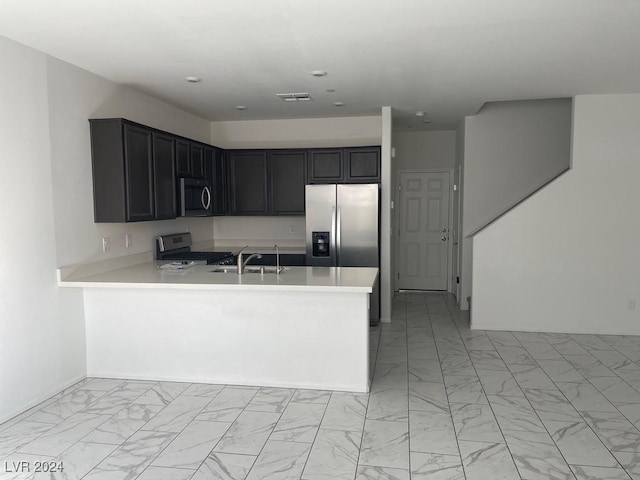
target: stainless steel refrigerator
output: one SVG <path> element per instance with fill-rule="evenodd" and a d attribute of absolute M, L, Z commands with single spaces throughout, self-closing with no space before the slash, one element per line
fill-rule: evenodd
<path fill-rule="evenodd" d="M 347 267 L 379 267 L 379 184 L 329 184 L 327 185 L 306 185 L 306 262 L 308 266 Z M 370 314 L 372 323 L 376 323 L 380 317 L 379 294 L 379 279 L 370 298 Z"/>

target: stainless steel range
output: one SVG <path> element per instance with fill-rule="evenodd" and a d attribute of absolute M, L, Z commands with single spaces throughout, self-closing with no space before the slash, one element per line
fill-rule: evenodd
<path fill-rule="evenodd" d="M 231 263 L 234 257 L 233 252 L 216 252 L 192 251 L 191 248 L 193 244 L 191 234 L 187 232 L 183 233 L 164 235 L 157 237 L 156 242 L 156 260 L 184 260 L 200 262 L 210 264 Z"/>

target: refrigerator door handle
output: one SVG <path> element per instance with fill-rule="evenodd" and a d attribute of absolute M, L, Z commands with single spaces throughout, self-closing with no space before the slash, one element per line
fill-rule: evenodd
<path fill-rule="evenodd" d="M 331 219 L 330 242 L 330 249 L 333 249 L 333 252 L 330 254 L 332 258 L 332 266 L 335 266 L 336 262 L 333 261 L 335 256 L 337 255 L 336 240 L 336 206 L 332 207 Z"/>
<path fill-rule="evenodd" d="M 336 230 L 336 267 L 341 265 L 340 255 L 341 257 L 341 207 L 337 207 Z"/>

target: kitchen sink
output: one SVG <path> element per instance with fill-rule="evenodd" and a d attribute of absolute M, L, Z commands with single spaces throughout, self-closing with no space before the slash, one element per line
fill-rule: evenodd
<path fill-rule="evenodd" d="M 214 265 L 210 271 L 210 272 L 215 273 L 237 273 L 237 267 L 234 265 Z"/>
<path fill-rule="evenodd" d="M 277 267 L 275 266 L 251 265 L 247 265 L 244 270 L 244 274 L 275 274 Z M 214 265 L 210 271 L 212 273 L 230 273 L 237 274 L 237 266 L 233 265 Z M 282 273 L 289 269 L 281 266 L 279 272 Z"/>

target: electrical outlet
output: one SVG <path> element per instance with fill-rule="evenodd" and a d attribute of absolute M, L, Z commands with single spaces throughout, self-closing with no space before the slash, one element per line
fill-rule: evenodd
<path fill-rule="evenodd" d="M 128 233 L 127 233 L 125 235 L 125 244 L 126 248 L 128 248 L 132 247 L 132 234 Z"/>
<path fill-rule="evenodd" d="M 110 249 L 110 238 L 108 237 L 103 237 L 102 240 L 102 251 L 105 252 L 109 251 Z"/>
<path fill-rule="evenodd" d="M 627 310 L 630 311 L 635 311 L 636 309 L 636 299 L 634 298 L 629 298 L 627 302 Z"/>

